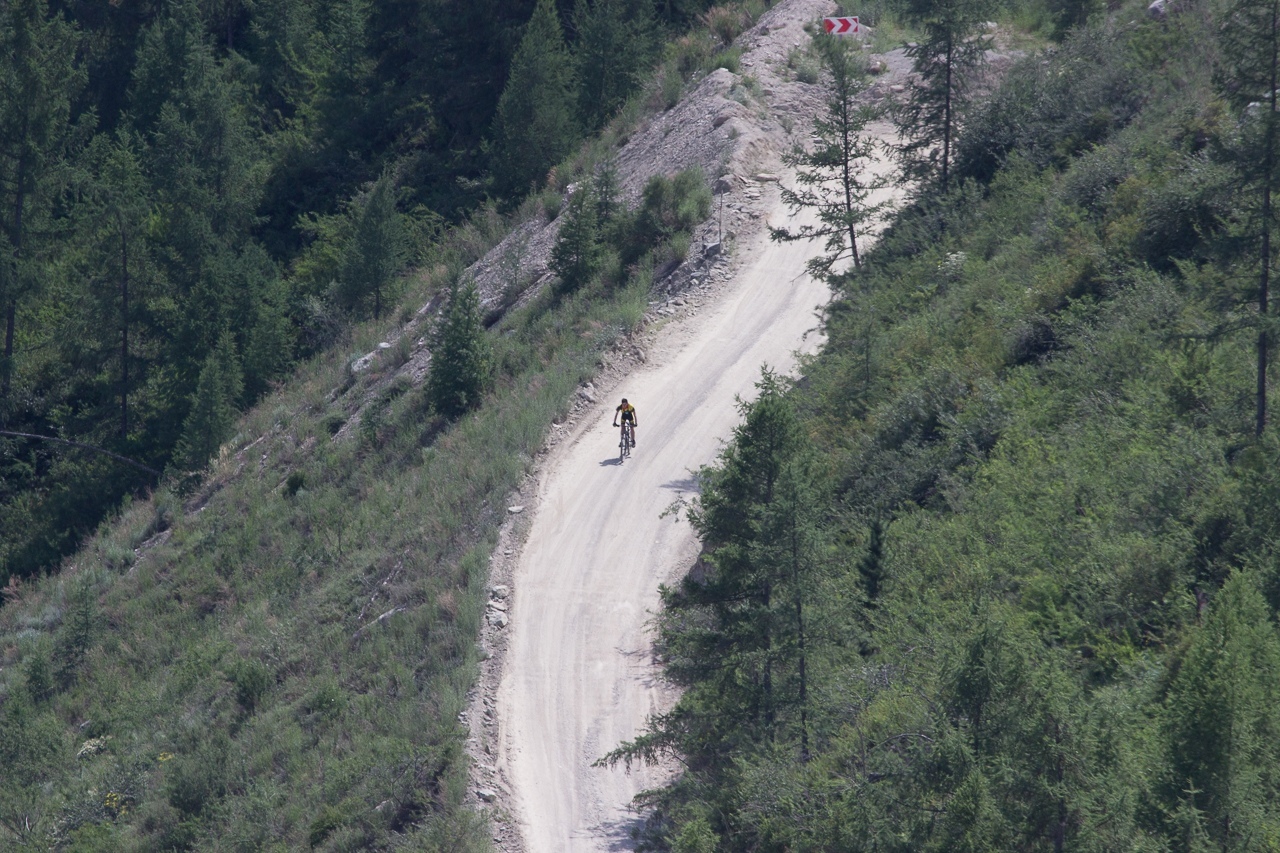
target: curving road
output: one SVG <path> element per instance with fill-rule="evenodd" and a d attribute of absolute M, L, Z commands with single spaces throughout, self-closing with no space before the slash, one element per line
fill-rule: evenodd
<path fill-rule="evenodd" d="M 629 834 L 636 816 L 628 807 L 636 793 L 662 783 L 663 770 L 592 768 L 595 759 L 643 730 L 647 715 L 673 702 L 652 660 L 647 624 L 658 603 L 657 586 L 692 565 L 698 541 L 687 522 L 658 517 L 677 497 L 691 490 L 690 471 L 713 460 L 739 419 L 734 395 L 751 396 L 763 362 L 784 372 L 793 369 L 796 350 L 817 348 L 815 309 L 830 297 L 827 289 L 804 274 L 805 263 L 819 247 L 805 243 L 773 244 L 761 233 L 734 280 L 704 314 L 662 331 L 675 339 L 668 352 L 607 395 L 572 442 L 563 443 L 549 464 L 528 536 L 515 571 L 513 618 L 505 672 L 498 694 L 499 762 L 511 785 L 527 853 L 558 853 L 631 849 Z M 623 465 L 616 464 L 617 437 L 609 422 L 618 396 L 627 396 L 637 407 L 640 423 L 636 453 Z M 774 219 L 783 217 L 775 200 Z"/>

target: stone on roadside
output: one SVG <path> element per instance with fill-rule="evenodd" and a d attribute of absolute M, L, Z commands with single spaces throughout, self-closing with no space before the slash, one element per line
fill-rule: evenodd
<path fill-rule="evenodd" d="M 518 505 L 514 506 L 509 506 L 507 511 L 511 514 L 518 514 L 524 511 L 525 507 L 524 505 Z"/>
<path fill-rule="evenodd" d="M 491 803 L 495 801 L 498 795 L 495 790 L 488 788 L 478 788 L 475 792 L 479 799 L 486 803 Z"/>

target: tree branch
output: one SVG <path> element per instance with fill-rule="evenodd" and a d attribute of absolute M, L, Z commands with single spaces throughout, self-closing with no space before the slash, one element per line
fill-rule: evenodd
<path fill-rule="evenodd" d="M 162 476 L 161 472 L 134 460 L 97 446 L 62 438 L 2 430 L 0 430 L 0 436 L 16 437 L 55 442 L 100 453 L 126 464 L 144 471 L 152 475 L 158 479 Z"/>

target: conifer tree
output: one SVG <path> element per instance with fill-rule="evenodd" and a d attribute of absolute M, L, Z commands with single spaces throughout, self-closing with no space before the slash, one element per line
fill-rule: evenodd
<path fill-rule="evenodd" d="M 427 399 L 435 410 L 448 419 L 455 419 L 479 404 L 489 384 L 490 364 L 490 347 L 484 331 L 478 294 L 473 281 L 461 286 L 455 282 L 451 289 L 448 305 L 434 337 L 431 364 L 426 386 Z"/>
<path fill-rule="evenodd" d="M 579 137 L 572 58 L 566 46 L 553 0 L 539 0 L 512 61 L 507 82 L 498 104 L 494 126 L 493 171 L 500 190 L 515 195 L 541 181 L 549 169 L 568 153 Z"/>
<path fill-rule="evenodd" d="M 621 192 L 617 178 L 616 166 L 613 160 L 609 158 L 598 166 L 593 177 L 591 186 L 595 201 L 597 222 L 603 234 L 607 234 L 611 232 L 618 218 L 622 203 Z"/>
<path fill-rule="evenodd" d="M 578 83 L 578 110 L 584 124 L 590 131 L 601 127 L 638 87 L 643 73 L 653 56 L 655 45 L 655 26 L 651 4 L 642 0 L 576 0 L 572 20 L 576 36 L 573 48 L 573 57 Z"/>
<path fill-rule="evenodd" d="M 920 41 L 906 51 L 912 59 L 917 79 L 907 98 L 894 109 L 894 119 L 903 141 L 897 152 L 903 171 L 903 180 L 917 186 L 919 190 L 935 189 L 944 193 L 950 189 L 950 171 L 955 155 L 955 145 L 965 100 L 967 77 L 977 68 L 986 47 L 981 28 L 990 10 L 989 0 L 905 0 L 902 10 L 906 21 L 921 31 Z"/>
<path fill-rule="evenodd" d="M 1253 239 L 1249 241 L 1257 271 L 1258 334 L 1256 348 L 1255 434 L 1261 435 L 1267 422 L 1267 376 L 1271 346 L 1269 291 L 1273 258 L 1272 239 L 1276 222 L 1273 195 L 1280 180 L 1280 91 L 1280 0 L 1233 0 L 1225 5 L 1220 16 L 1220 47 L 1219 90 L 1239 115 L 1239 133 L 1229 151 L 1247 196 L 1253 198 L 1248 222 Z"/>
<path fill-rule="evenodd" d="M 868 172 L 877 144 L 863 132 L 867 124 L 877 111 L 862 98 L 865 89 L 864 72 L 861 59 L 848 42 L 824 33 L 815 37 L 814 45 L 831 77 L 831 89 L 823 111 L 815 120 L 814 136 L 816 140 L 811 149 L 797 148 L 783 160 L 797 169 L 798 190 L 782 189 L 782 199 L 794 214 L 811 209 L 819 223 L 795 228 L 769 228 L 772 239 L 782 241 L 825 239 L 825 253 L 812 259 L 808 265 L 811 275 L 829 280 L 844 272 L 834 268 L 843 261 L 850 260 L 856 270 L 862 265 L 858 242 L 869 223 L 882 213 L 886 202 L 871 202 L 872 193 L 886 185 L 883 179 Z"/>
<path fill-rule="evenodd" d="M 179 465 L 188 470 L 198 469 L 217 453 L 220 445 L 231 436 L 237 415 L 237 405 L 243 390 L 243 378 L 233 336 L 228 332 L 224 332 L 217 347 L 205 359 L 175 455 Z"/>
<path fill-rule="evenodd" d="M 1166 704 L 1165 726 L 1169 752 L 1169 795 L 1194 830 L 1205 832 L 1219 849 L 1247 849 L 1234 846 L 1280 824 L 1280 778 L 1276 772 L 1280 758 L 1280 638 L 1263 597 L 1248 572 L 1236 572 L 1220 590 L 1202 627 L 1197 629 L 1171 683 Z"/>
<path fill-rule="evenodd" d="M 723 746 L 735 742 L 762 742 L 795 734 L 802 758 L 808 750 L 808 671 L 813 635 L 809 613 L 820 569 L 821 529 L 817 519 L 816 473 L 807 440 L 781 378 L 766 369 L 758 385 L 759 398 L 741 406 L 744 418 L 716 466 L 701 471 L 702 492 L 689 517 L 703 541 L 711 571 L 702 577 L 687 577 L 678 588 L 664 589 L 663 644 L 670 657 L 667 673 L 690 688 L 674 713 L 659 721 L 651 742 L 637 741 L 640 753 L 669 737 L 698 762 L 716 762 Z"/>
<path fill-rule="evenodd" d="M 380 319 L 386 291 L 403 269 L 408 259 L 409 240 L 405 217 L 396 209 L 395 182 L 391 173 L 384 173 L 366 194 L 357 201 L 351 235 L 345 251 L 340 292 L 344 306 L 349 310 L 357 310 L 371 297 L 373 304 L 373 316 Z"/>
<path fill-rule="evenodd" d="M 124 440 L 130 433 L 130 394 L 138 377 L 132 369 L 138 361 L 135 324 L 144 311 L 139 311 L 139 300 L 145 301 L 156 281 L 157 272 L 146 235 L 151 204 L 148 185 L 139 160 L 136 142 L 128 133 L 122 133 L 114 139 L 102 136 L 95 140 L 88 157 L 96 173 L 86 200 L 77 214 L 90 249 L 88 261 L 93 270 L 86 277 L 95 290 L 94 296 L 103 309 L 100 327 L 115 330 L 118 352 L 117 377 L 119 405 L 119 435 Z"/>
<path fill-rule="evenodd" d="M 564 219 L 551 254 L 549 267 L 559 277 L 555 289 L 558 294 L 572 293 L 591 281 L 599 270 L 602 258 L 602 249 L 600 243 L 600 230 L 597 218 L 598 205 L 590 183 L 584 181 L 571 196 L 563 214 Z"/>
<path fill-rule="evenodd" d="M 41 276 L 38 259 L 49 236 L 49 217 L 61 185 L 67 180 L 70 154 L 79 134 L 72 123 L 71 104 L 84 83 L 84 71 L 76 62 L 77 38 L 73 27 L 49 9 L 46 0 L 15 0 L 0 7 L 0 251 L 0 310 L 4 321 L 3 350 L 0 354 L 0 404 L 7 407 L 13 376 L 18 305 L 37 288 Z"/>

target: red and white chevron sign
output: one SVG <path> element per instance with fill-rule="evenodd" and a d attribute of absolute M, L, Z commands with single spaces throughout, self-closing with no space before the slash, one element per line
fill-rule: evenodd
<path fill-rule="evenodd" d="M 859 33 L 859 18 L 855 16 L 849 17 L 824 17 L 823 24 L 826 32 L 838 35 L 850 35 Z"/>

